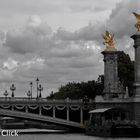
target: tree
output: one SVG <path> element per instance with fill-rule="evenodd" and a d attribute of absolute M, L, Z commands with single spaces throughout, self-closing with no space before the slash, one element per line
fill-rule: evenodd
<path fill-rule="evenodd" d="M 48 99 L 52 98 L 57 99 L 66 99 L 67 97 L 71 99 L 82 99 L 86 96 L 90 98 L 94 98 L 96 96 L 96 92 L 95 85 L 96 87 L 96 83 L 93 79 L 93 81 L 83 82 L 78 83 L 72 82 L 67 83 L 66 85 L 60 87 L 58 92 L 57 92 L 52 95 L 52 94 L 48 97 L 47 97 Z"/>
<path fill-rule="evenodd" d="M 134 80 L 134 61 L 131 61 L 131 60 L 128 54 L 126 54 L 122 51 L 119 51 L 118 56 L 118 75 L 120 79 L 121 83 L 123 83 L 124 87 L 128 87 L 128 88 L 130 92 L 129 94 L 131 95 L 132 93 L 133 85 L 132 87 Z"/>

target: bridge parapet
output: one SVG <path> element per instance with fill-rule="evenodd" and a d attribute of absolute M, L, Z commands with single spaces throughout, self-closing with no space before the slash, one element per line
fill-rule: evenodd
<path fill-rule="evenodd" d="M 44 98 L 38 99 L 34 98 L 30 99 L 25 97 L 17 97 L 13 98 L 9 97 L 9 98 L 0 97 L 0 104 L 7 103 L 9 104 L 15 102 L 13 103 L 18 103 L 25 104 L 23 103 L 27 104 L 25 103 L 31 104 L 29 103 L 33 104 L 31 103 L 45 104 L 43 103 L 48 104 L 75 104 L 80 105 L 84 104 L 83 99 L 75 100 L 68 99 L 62 100 L 56 100 L 54 99 L 52 100 Z M 88 104 L 93 104 L 94 102 L 94 100 L 89 100 Z"/>
<path fill-rule="evenodd" d="M 0 109 L 3 109 L 15 111 L 19 111 L 29 113 L 37 114 L 41 116 L 50 116 L 54 118 L 59 118 L 63 119 L 63 118 L 68 121 L 71 120 L 73 121 L 74 120 L 78 121 L 81 124 L 83 124 L 86 117 L 84 116 L 88 115 L 89 110 L 94 109 L 95 107 L 95 102 L 92 100 L 85 101 L 81 99 L 79 100 L 73 100 L 69 99 L 61 100 L 49 100 L 45 98 L 38 99 L 38 100 L 35 98 L 30 99 L 28 98 L 19 97 L 9 98 L 5 98 L 1 97 L 0 100 Z M 79 119 L 74 119 L 77 118 Z"/>

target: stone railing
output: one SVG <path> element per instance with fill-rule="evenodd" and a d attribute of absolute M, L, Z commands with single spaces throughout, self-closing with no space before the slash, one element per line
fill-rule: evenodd
<path fill-rule="evenodd" d="M 21 102 L 19 101 L 24 102 L 42 102 L 53 103 L 51 102 L 56 103 L 80 103 L 78 104 L 83 103 L 83 99 L 78 99 L 76 100 L 74 99 L 75 100 L 67 98 L 63 100 L 58 99 L 54 99 L 40 98 L 36 99 L 38 98 L 34 98 L 22 97 L 13 97 L 15 98 L 7 97 L 0 97 L 0 102 Z M 91 98 L 88 103 L 93 103 L 94 101 L 95 100 L 91 100 Z"/>

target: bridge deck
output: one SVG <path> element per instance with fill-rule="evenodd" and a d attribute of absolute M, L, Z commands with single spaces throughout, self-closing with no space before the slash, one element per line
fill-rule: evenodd
<path fill-rule="evenodd" d="M 31 113 L 29 113 L 18 111 L 13 111 L 4 109 L 0 109 L 0 115 L 13 117 L 20 118 L 28 119 L 38 121 L 45 122 L 49 122 L 55 124 L 62 125 L 67 127 L 71 127 L 79 129 L 84 129 L 84 126 L 79 123 L 74 122 L 61 119 L 51 117 L 40 115 L 35 114 Z"/>

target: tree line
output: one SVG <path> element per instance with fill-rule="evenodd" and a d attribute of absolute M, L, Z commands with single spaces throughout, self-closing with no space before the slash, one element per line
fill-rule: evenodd
<path fill-rule="evenodd" d="M 53 92 L 46 98 L 50 99 L 64 99 L 68 98 L 73 99 L 82 99 L 86 96 L 89 98 L 94 99 L 96 95 L 101 95 L 103 94 L 104 84 L 104 75 L 99 75 L 98 79 L 96 80 L 89 81 L 85 82 L 84 81 L 80 82 L 70 82 L 65 85 L 62 85 L 58 90 L 58 92 L 53 93 Z M 134 61 L 131 60 L 129 55 L 123 52 L 124 51 L 119 51 L 118 56 L 118 76 L 121 83 L 123 84 L 124 88 L 128 87 L 129 91 L 129 95 L 131 96 L 133 95 L 133 91 L 134 73 Z"/>

